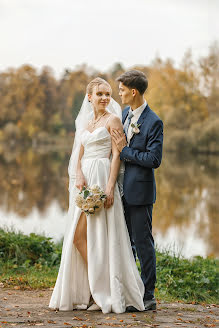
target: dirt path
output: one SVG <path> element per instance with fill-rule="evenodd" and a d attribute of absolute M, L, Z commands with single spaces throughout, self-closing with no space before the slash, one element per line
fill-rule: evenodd
<path fill-rule="evenodd" d="M 60 328 L 63 327 L 73 327 L 94 328 L 101 327 L 105 328 L 112 327 L 160 327 L 164 328 L 189 327 L 197 328 L 204 327 L 219 327 L 219 310 L 218 306 L 212 305 L 207 306 L 183 304 L 184 303 L 159 303 L 157 311 L 144 312 L 135 314 L 127 313 L 117 315 L 112 313 L 104 315 L 100 312 L 74 311 L 64 312 L 56 312 L 48 309 L 48 304 L 51 293 L 51 290 L 29 291 L 24 291 L 4 288 L 0 288 L 0 327 L 23 327 L 36 326 Z"/>

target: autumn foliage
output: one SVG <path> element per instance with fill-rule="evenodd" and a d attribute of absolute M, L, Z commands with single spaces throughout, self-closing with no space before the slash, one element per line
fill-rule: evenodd
<path fill-rule="evenodd" d="M 73 70 L 66 69 L 59 79 L 55 78 L 52 68 L 45 67 L 40 71 L 29 65 L 24 65 L 16 70 L 12 68 L 0 73 L 0 141 L 11 140 L 26 142 L 36 140 L 46 142 L 49 136 L 63 138 L 74 133 L 74 121 L 80 108 L 88 82 L 96 76 L 100 76 L 108 80 L 112 87 L 114 97 L 119 103 L 118 85 L 115 80 L 125 69 L 118 63 L 113 66 L 111 70 L 103 74 L 96 71 L 92 71 L 85 65 Z M 158 57 L 147 67 L 135 67 L 145 72 L 149 80 L 149 87 L 146 94 L 146 98 L 151 108 L 163 119 L 165 126 L 165 144 L 169 150 L 178 150 L 182 146 L 188 150 L 211 151 L 218 151 L 219 132 L 219 120 L 217 119 L 219 94 L 218 74 L 219 50 L 217 43 L 210 47 L 208 56 L 200 58 L 195 64 L 190 51 L 186 51 L 180 67 L 176 67 L 170 59 L 163 61 Z"/>

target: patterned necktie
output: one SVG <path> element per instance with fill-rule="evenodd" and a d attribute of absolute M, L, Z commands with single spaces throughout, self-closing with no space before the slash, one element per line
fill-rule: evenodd
<path fill-rule="evenodd" d="M 130 110 L 128 115 L 128 119 L 127 119 L 124 127 L 124 131 L 126 135 L 127 138 L 129 126 L 132 118 L 134 116 L 131 110 Z"/>

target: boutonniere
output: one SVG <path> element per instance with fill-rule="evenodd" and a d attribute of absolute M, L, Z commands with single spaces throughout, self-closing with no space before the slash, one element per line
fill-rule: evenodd
<path fill-rule="evenodd" d="M 132 123 L 131 125 L 132 129 L 132 133 L 135 134 L 139 134 L 140 133 L 140 129 L 139 128 L 141 124 L 137 124 L 137 121 L 136 123 Z"/>

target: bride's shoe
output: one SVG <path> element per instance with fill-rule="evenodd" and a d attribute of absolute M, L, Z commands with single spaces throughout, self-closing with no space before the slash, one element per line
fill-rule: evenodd
<path fill-rule="evenodd" d="M 100 307 L 95 303 L 94 303 L 86 310 L 91 311 L 96 311 L 100 310 Z"/>

